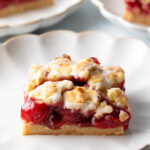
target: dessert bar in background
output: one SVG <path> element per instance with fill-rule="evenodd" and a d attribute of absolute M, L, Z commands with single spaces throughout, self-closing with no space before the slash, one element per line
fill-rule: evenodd
<path fill-rule="evenodd" d="M 124 17 L 127 21 L 135 23 L 139 23 L 147 25 L 150 25 L 150 0 L 125 0 L 126 5 L 126 9 L 125 12 Z"/>
<path fill-rule="evenodd" d="M 27 11 L 41 8 L 46 7 L 52 5 L 53 5 L 54 1 L 52 0 L 0 0 L 0 17 L 3 17 L 15 14 L 17 14 Z"/>

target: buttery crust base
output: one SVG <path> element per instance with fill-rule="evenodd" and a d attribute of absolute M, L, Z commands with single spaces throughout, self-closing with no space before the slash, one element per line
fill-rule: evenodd
<path fill-rule="evenodd" d="M 23 123 L 23 135 L 122 135 L 124 132 L 124 130 L 122 126 L 115 128 L 101 129 L 94 127 L 81 127 L 74 125 L 64 125 L 59 129 L 51 129 L 43 125 L 39 125 L 30 123 Z"/>
<path fill-rule="evenodd" d="M 143 13 L 139 10 L 141 9 L 135 8 L 137 9 L 134 9 L 131 11 L 127 9 L 125 12 L 124 17 L 127 21 L 135 23 L 139 23 L 143 24 L 148 25 L 150 26 L 150 14 L 144 15 L 146 14 L 141 14 Z"/>
<path fill-rule="evenodd" d="M 22 4 L 16 5 L 11 5 L 5 8 L 0 10 L 0 17 L 3 17 L 11 15 L 16 14 L 22 13 L 29 10 L 42 8 L 48 6 L 53 5 L 54 1 L 55 0 L 37 0 L 33 2 L 27 2 Z"/>

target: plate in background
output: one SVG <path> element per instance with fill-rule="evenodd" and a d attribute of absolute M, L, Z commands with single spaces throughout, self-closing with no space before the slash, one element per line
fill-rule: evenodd
<path fill-rule="evenodd" d="M 104 17 L 108 19 L 110 21 L 116 24 L 119 24 L 123 26 L 131 31 L 133 31 L 137 33 L 139 33 L 143 35 L 143 34 L 147 36 L 149 36 L 150 32 L 150 28 L 149 26 L 133 23 L 131 23 L 127 21 L 123 18 L 123 16 L 125 9 L 125 5 L 124 0 L 91 0 L 91 1 L 95 6 L 99 8 L 100 12 L 102 13 Z"/>
<path fill-rule="evenodd" d="M 15 37 L 0 45 L 0 134 L 0 149 L 5 150 L 28 150 L 38 150 L 43 149 L 68 150 L 92 150 L 103 149 L 108 150 L 112 149 L 119 150 L 137 150 L 150 143 L 150 108 L 149 110 L 150 102 L 150 68 L 149 70 L 150 62 L 150 51 L 149 47 L 139 40 L 131 38 L 121 38 L 117 39 L 105 33 L 101 32 L 92 31 L 80 33 L 76 33 L 71 31 L 53 31 L 39 36 L 33 35 L 26 35 Z M 74 59 L 84 58 L 89 56 L 98 57 L 102 65 L 119 65 L 124 68 L 126 77 L 126 93 L 128 97 L 132 112 L 132 117 L 129 128 L 126 132 L 124 136 L 22 136 L 21 129 L 20 109 L 23 102 L 23 86 L 27 78 L 29 66 L 32 64 L 41 63 L 47 63 L 53 59 L 54 57 L 62 55 L 64 53 L 69 54 Z"/>
<path fill-rule="evenodd" d="M 72 12 L 77 9 L 84 0 L 53 0 L 55 1 L 54 5 L 49 7 L 31 11 L 28 11 L 18 15 L 8 16 L 9 17 L 0 18 L 0 37 L 6 36 L 9 35 L 13 35 L 27 33 L 34 31 L 39 28 L 45 27 L 47 26 L 51 26 L 59 22 L 65 18 L 66 16 Z"/>

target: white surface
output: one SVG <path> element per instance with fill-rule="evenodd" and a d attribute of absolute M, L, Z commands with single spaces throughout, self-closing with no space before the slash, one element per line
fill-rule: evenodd
<path fill-rule="evenodd" d="M 6 36 L 8 35 L 21 34 L 31 32 L 36 30 L 36 29 L 44 27 L 53 25 L 59 22 L 64 19 L 67 15 L 74 11 L 83 1 L 84 0 L 55 0 L 55 1 L 54 5 L 41 9 L 25 12 L 20 14 L 6 17 L 0 18 L 0 37 Z"/>
<path fill-rule="evenodd" d="M 134 32 L 138 32 L 142 34 L 144 34 L 148 36 L 150 36 L 150 27 L 148 26 L 147 26 L 140 24 L 136 24 L 127 22 L 123 17 L 124 16 L 125 6 L 124 0 L 117 1 L 115 0 L 91 0 L 91 1 L 95 6 L 99 8 L 100 11 L 103 15 L 105 17 L 112 22 L 116 24 L 119 24 L 130 30 Z"/>
<path fill-rule="evenodd" d="M 124 38 L 116 39 L 109 35 L 99 32 L 88 32 L 77 34 L 73 32 L 65 31 L 60 31 L 58 32 L 53 32 L 40 36 L 29 35 L 16 38 L 0 46 L 0 95 L 1 102 L 0 109 L 0 149 L 5 150 L 14 150 L 18 149 L 25 150 L 37 150 L 45 148 L 45 149 L 66 150 L 92 150 L 103 149 L 108 150 L 112 149 L 119 150 L 129 150 L 131 149 L 136 150 L 150 143 L 150 108 L 149 110 L 150 102 L 150 79 L 149 81 L 150 73 L 149 67 L 150 65 L 150 50 L 144 43 L 138 40 L 130 38 Z M 126 91 L 132 111 L 132 117 L 129 128 L 126 132 L 124 136 L 51 136 L 22 136 L 21 133 L 20 108 L 23 101 L 23 87 L 24 83 L 27 78 L 28 70 L 29 66 L 33 63 L 47 63 L 56 56 L 60 56 L 63 52 L 69 54 L 75 59 L 84 58 L 90 56 L 98 57 L 102 65 L 119 65 L 124 68 L 126 75 Z"/>

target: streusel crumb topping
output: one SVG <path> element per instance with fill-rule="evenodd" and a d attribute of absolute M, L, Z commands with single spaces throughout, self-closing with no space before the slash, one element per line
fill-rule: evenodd
<path fill-rule="evenodd" d="M 29 78 L 24 88 L 25 96 L 27 96 L 43 102 L 47 105 L 51 105 L 55 104 L 60 101 L 63 101 L 64 105 L 64 108 L 68 109 L 77 110 L 81 110 L 85 115 L 90 111 L 95 111 L 95 118 L 101 118 L 105 114 L 113 112 L 113 107 L 103 100 L 108 99 L 109 103 L 120 108 L 124 107 L 128 107 L 128 100 L 120 86 L 125 80 L 124 73 L 121 67 L 107 67 L 101 66 L 96 58 L 91 57 L 77 61 L 73 61 L 68 55 L 65 54 L 60 57 L 56 57 L 53 61 L 48 64 L 44 65 L 32 65 L 30 69 Z M 122 122 L 128 118 L 128 113 L 121 111 L 119 117 Z"/>
<path fill-rule="evenodd" d="M 101 102 L 98 107 L 96 111 L 95 116 L 97 118 L 99 118 L 103 117 L 104 114 L 108 114 L 112 112 L 113 110 L 112 106 L 109 105 L 105 102 Z"/>
<path fill-rule="evenodd" d="M 63 80 L 63 81 L 54 82 L 48 81 L 39 86 L 30 92 L 29 91 L 29 96 L 33 98 L 37 99 L 44 102 L 45 104 L 49 105 L 54 104 L 63 99 L 62 96 L 62 94 L 64 91 L 73 89 L 74 86 L 72 82 L 67 80 Z"/>
<path fill-rule="evenodd" d="M 119 116 L 119 120 L 122 122 L 126 121 L 129 117 L 129 116 L 125 111 L 121 110 Z"/>
<path fill-rule="evenodd" d="M 108 90 L 107 93 L 108 98 L 110 102 L 119 107 L 129 107 L 128 104 L 128 100 L 123 91 L 119 88 L 112 88 Z"/>
<path fill-rule="evenodd" d="M 93 90 L 88 89 L 84 87 L 76 87 L 76 88 L 70 91 L 66 91 L 64 94 L 64 107 L 68 109 L 79 109 L 83 111 L 84 113 L 88 113 L 88 111 L 93 111 L 91 110 L 95 111 L 101 99 L 100 95 L 95 91 Z"/>

